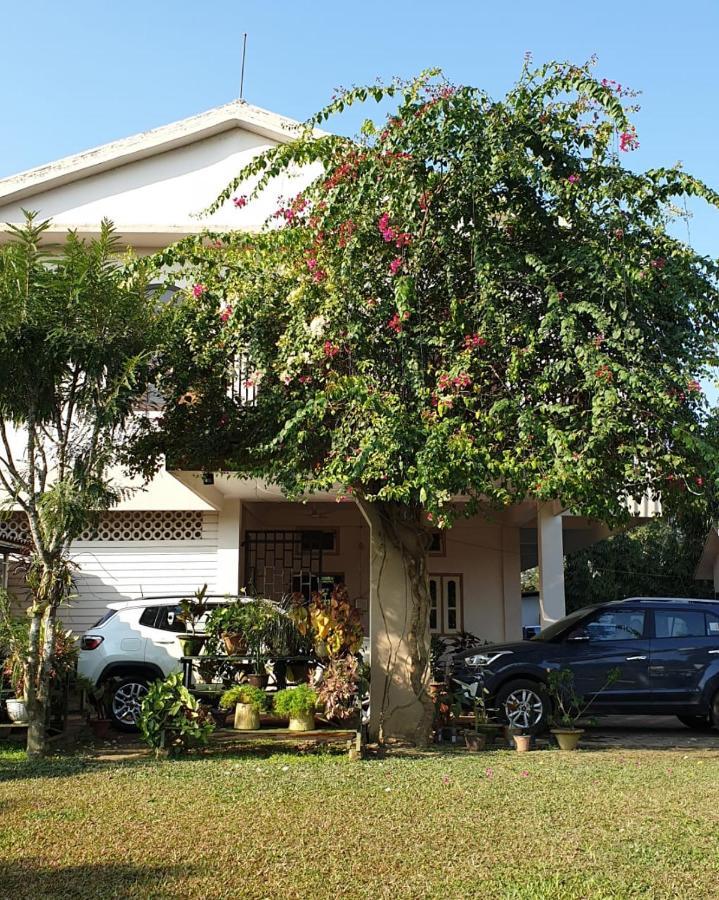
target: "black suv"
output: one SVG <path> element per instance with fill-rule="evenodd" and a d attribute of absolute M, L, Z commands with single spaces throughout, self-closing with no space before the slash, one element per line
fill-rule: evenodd
<path fill-rule="evenodd" d="M 576 693 L 589 697 L 604 686 L 612 669 L 620 669 L 620 677 L 595 699 L 590 713 L 676 715 L 686 726 L 704 731 L 719 725 L 719 601 L 673 598 L 635 598 L 582 608 L 546 628 L 529 641 L 475 647 L 453 657 L 452 678 L 472 691 L 486 687 L 488 706 L 495 709 L 502 720 L 535 734 L 546 727 L 551 709 L 546 686 L 550 670 L 571 669 Z"/>

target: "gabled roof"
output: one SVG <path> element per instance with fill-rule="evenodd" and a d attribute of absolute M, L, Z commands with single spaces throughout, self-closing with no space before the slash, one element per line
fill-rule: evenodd
<path fill-rule="evenodd" d="M 253 132 L 277 142 L 287 142 L 297 135 L 301 123 L 249 104 L 242 100 L 236 100 L 224 105 L 174 123 L 112 142 L 0 180 L 0 205 L 18 201 L 50 188 L 70 183 L 91 175 L 119 167 L 135 160 L 146 158 L 236 128 Z"/>

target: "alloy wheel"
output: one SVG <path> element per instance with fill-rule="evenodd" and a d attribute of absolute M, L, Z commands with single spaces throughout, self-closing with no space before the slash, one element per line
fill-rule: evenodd
<path fill-rule="evenodd" d="M 525 688 L 519 688 L 509 693 L 504 702 L 504 710 L 509 725 L 517 728 L 528 729 L 538 725 L 542 718 L 544 710 L 544 704 L 540 695 L 531 689 Z"/>
<path fill-rule="evenodd" d="M 139 682 L 126 682 L 118 687 L 113 697 L 112 704 L 113 717 L 119 722 L 125 725 L 137 725 L 142 702 L 148 691 L 146 684 Z"/>

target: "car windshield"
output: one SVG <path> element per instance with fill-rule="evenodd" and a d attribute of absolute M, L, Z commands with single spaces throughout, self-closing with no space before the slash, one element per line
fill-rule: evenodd
<path fill-rule="evenodd" d="M 548 626 L 532 638 L 532 640 L 539 641 L 551 641 L 563 633 L 566 629 L 576 625 L 594 611 L 594 607 L 578 610 Z"/>

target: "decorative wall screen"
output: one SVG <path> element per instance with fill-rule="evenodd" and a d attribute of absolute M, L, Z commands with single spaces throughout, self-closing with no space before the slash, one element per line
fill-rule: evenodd
<path fill-rule="evenodd" d="M 190 541 L 201 540 L 203 535 L 203 513 L 199 511 L 119 511 L 103 514 L 96 526 L 86 529 L 78 540 L 111 542 L 122 541 Z M 23 544 L 29 542 L 29 531 L 25 514 L 13 514 L 5 519 L 0 519 L 0 537 Z"/>
<path fill-rule="evenodd" d="M 279 601 L 294 589 L 299 589 L 308 600 L 313 588 L 322 583 L 323 547 L 327 543 L 322 531 L 248 530 L 245 536 L 245 582 L 249 593 Z"/>

